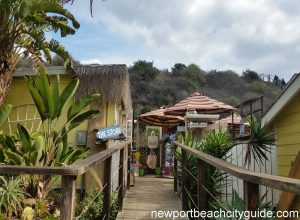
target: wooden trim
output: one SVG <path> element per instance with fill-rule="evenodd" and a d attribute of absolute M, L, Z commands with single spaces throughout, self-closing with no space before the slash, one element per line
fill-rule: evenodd
<path fill-rule="evenodd" d="M 45 167 L 23 166 L 14 166 L 0 165 L 0 174 L 12 174 L 16 175 L 21 174 L 42 174 L 53 175 L 74 176 L 81 175 L 85 173 L 90 169 L 95 166 L 100 164 L 115 153 L 131 144 L 133 142 L 131 141 L 125 141 L 118 144 L 116 146 L 98 153 L 88 157 L 82 160 L 65 167 Z"/>
<path fill-rule="evenodd" d="M 192 148 L 175 141 L 174 144 L 182 149 L 182 150 L 192 154 L 201 160 L 217 168 L 226 172 L 243 180 L 248 182 L 266 186 L 284 191 L 293 192 L 300 195 L 300 180 L 286 177 L 272 175 L 261 173 L 253 172 L 241 167 L 232 164 L 220 159 L 216 158 L 201 151 Z"/>
<path fill-rule="evenodd" d="M 76 191 L 76 176 L 63 176 L 62 179 L 62 187 L 61 192 L 62 190 L 61 205 L 62 203 L 61 212 L 61 219 L 66 220 L 73 220 L 75 216 L 75 211 Z"/>

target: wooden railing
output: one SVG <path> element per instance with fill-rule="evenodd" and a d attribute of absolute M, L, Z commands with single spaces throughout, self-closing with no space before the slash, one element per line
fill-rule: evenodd
<path fill-rule="evenodd" d="M 21 166 L 8 166 L 0 165 L 0 175 L 5 174 L 10 174 L 19 175 L 28 174 L 51 175 L 58 175 L 62 176 L 61 187 L 61 220 L 73 220 L 75 216 L 76 185 L 76 177 L 85 173 L 95 166 L 104 163 L 104 171 L 103 190 L 103 200 L 102 219 L 108 220 L 110 215 L 111 199 L 112 187 L 111 189 L 112 175 L 112 155 L 120 151 L 119 170 L 119 174 L 118 185 L 119 189 L 118 196 L 118 204 L 119 210 L 122 210 L 123 202 L 123 198 L 125 194 L 126 188 L 129 190 L 130 184 L 130 145 L 132 141 L 124 141 L 115 146 L 67 166 L 63 167 L 43 167 Z M 125 175 L 127 175 L 127 181 L 125 184 Z M 125 158 L 125 152 L 129 156 Z"/>
<path fill-rule="evenodd" d="M 197 210 L 207 210 L 206 203 L 206 197 L 207 193 L 206 188 L 205 171 L 207 166 L 212 166 L 231 175 L 243 180 L 244 194 L 244 201 L 245 209 L 251 211 L 256 211 L 258 208 L 260 195 L 259 194 L 259 185 L 261 185 L 293 193 L 300 195 L 300 180 L 291 178 L 260 173 L 250 171 L 244 168 L 237 166 L 212 156 L 200 151 L 177 142 L 173 142 L 174 146 L 180 148 L 182 157 L 181 165 L 181 177 L 182 199 L 182 210 L 189 210 L 188 201 L 192 199 L 186 188 L 188 179 L 188 175 L 191 175 L 187 168 L 187 153 L 191 154 L 197 158 L 197 177 L 192 177 L 197 179 L 197 201 L 195 202 Z M 175 176 L 174 181 L 174 190 L 177 191 L 177 183 L 178 179 Z M 175 173 L 177 168 L 177 161 L 175 161 Z"/>

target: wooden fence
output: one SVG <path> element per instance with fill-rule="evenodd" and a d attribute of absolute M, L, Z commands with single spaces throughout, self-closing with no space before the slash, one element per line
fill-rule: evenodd
<path fill-rule="evenodd" d="M 108 220 L 110 217 L 112 185 L 112 156 L 116 153 L 120 151 L 119 170 L 119 174 L 118 183 L 119 187 L 118 200 L 118 206 L 121 211 L 123 204 L 123 199 L 126 189 L 129 190 L 130 184 L 130 151 L 131 141 L 124 141 L 108 149 L 88 157 L 80 161 L 78 161 L 68 166 L 62 167 L 44 167 L 22 166 L 10 166 L 0 165 L 0 175 L 7 174 L 19 175 L 28 174 L 51 175 L 58 175 L 62 177 L 61 188 L 61 220 L 73 220 L 75 216 L 76 185 L 76 178 L 80 175 L 84 174 L 92 168 L 104 162 L 103 200 L 102 219 Z M 127 180 L 125 176 L 125 175 L 127 175 Z"/>

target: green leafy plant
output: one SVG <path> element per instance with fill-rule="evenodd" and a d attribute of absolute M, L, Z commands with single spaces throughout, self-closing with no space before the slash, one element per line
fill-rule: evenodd
<path fill-rule="evenodd" d="M 218 158 L 226 160 L 229 152 L 235 144 L 231 140 L 230 134 L 226 131 L 221 129 L 209 132 L 201 141 L 191 141 L 189 134 L 185 139 L 185 144 L 191 147 L 204 152 Z M 212 202 L 214 201 L 214 198 L 220 198 L 222 194 L 223 182 L 227 178 L 227 174 L 211 166 L 207 166 L 206 175 L 206 189 L 209 193 L 206 195 L 208 196 L 207 203 L 207 207 L 213 208 Z M 188 175 L 187 188 L 190 192 L 195 202 L 197 198 L 197 181 L 190 175 L 197 176 L 197 158 L 191 154 L 187 153 L 187 169 L 190 173 Z M 175 151 L 174 155 L 178 161 L 182 164 L 182 156 L 180 151 Z M 182 175 L 182 168 L 180 164 L 175 174 L 180 179 Z M 190 203 L 190 207 L 194 206 Z"/>
<path fill-rule="evenodd" d="M 76 219 L 80 220 L 101 219 L 101 215 L 103 206 L 103 195 L 101 190 L 97 189 L 92 193 L 88 195 L 84 198 L 82 202 L 78 203 L 77 207 L 76 208 Z M 111 204 L 111 210 L 110 219 L 116 219 L 118 211 L 118 204 L 117 202 L 118 194 L 115 192 L 112 193 Z"/>
<path fill-rule="evenodd" d="M 235 210 L 239 212 L 240 213 L 244 213 L 244 215 L 244 216 L 235 216 L 237 218 L 229 218 L 223 217 L 215 218 L 218 220 L 226 220 L 231 219 L 229 220 L 245 219 L 249 217 L 250 216 L 245 216 L 245 215 L 249 215 L 244 212 L 247 211 L 245 208 L 243 199 L 241 198 L 235 190 L 233 190 L 232 194 L 232 198 L 230 202 L 226 202 L 220 203 L 221 202 L 215 203 L 216 208 L 215 209 L 226 211 L 231 211 Z M 265 193 L 260 199 L 259 202 L 259 208 L 257 208 L 261 211 L 269 212 L 274 210 L 275 206 L 270 203 L 272 202 L 263 202 L 264 199 L 266 195 Z M 275 217 L 268 217 L 264 218 L 260 218 L 260 219 L 265 220 L 275 220 Z"/>
<path fill-rule="evenodd" d="M 249 164 L 252 162 L 252 158 L 253 158 L 255 162 L 264 164 L 263 163 L 263 161 L 268 159 L 266 152 L 271 152 L 271 150 L 270 145 L 274 144 L 275 139 L 273 134 L 268 131 L 266 125 L 267 124 L 263 124 L 261 119 L 253 116 L 248 118 L 248 122 L 249 122 L 251 128 L 251 132 L 250 139 L 247 144 L 245 158 L 245 164 L 243 165 Z"/>
<path fill-rule="evenodd" d="M 74 34 L 76 29 L 80 27 L 79 23 L 69 11 L 64 8 L 60 1 L 34 0 L 0 0 L 0 40 L 1 44 L 0 49 L 0 80 L 1 84 L 0 89 L 0 105 L 9 90 L 12 79 L 12 74 L 18 62 L 22 59 L 30 58 L 35 66 L 42 64 L 46 60 L 51 63 L 51 51 L 63 58 L 66 62 L 67 66 L 71 67 L 71 62 L 69 54 L 57 40 L 53 39 L 47 40 L 45 34 L 51 32 L 60 32 L 61 37 Z"/>
<path fill-rule="evenodd" d="M 6 214 L 4 215 L 10 219 L 11 219 L 13 215 L 18 213 L 18 210 L 21 206 L 21 201 L 25 198 L 26 192 L 23 190 L 22 185 L 22 179 L 19 177 L 5 177 L 1 176 L 0 179 L 0 205 L 1 213 Z"/>
<path fill-rule="evenodd" d="M 89 155 L 89 148 L 68 148 L 68 133 L 86 120 L 91 118 L 100 112 L 97 110 L 84 110 L 99 94 L 89 95 L 81 98 L 74 102 L 72 101 L 80 80 L 74 78 L 61 93 L 59 87 L 60 81 L 58 75 L 52 84 L 51 83 L 44 68 L 40 67 L 40 75 L 34 76 L 26 76 L 26 81 L 32 97 L 42 120 L 42 132 L 37 132 L 29 133 L 25 127 L 18 125 L 18 130 L 14 136 L 0 135 L 0 161 L 4 164 L 34 166 L 61 166 L 70 164 Z M 41 175 L 26 175 L 24 178 L 28 193 L 34 197 L 38 195 L 40 199 L 45 198 L 47 194 L 58 179 L 58 177 L 54 177 Z M 3 118 L 9 111 L 9 106 L 3 110 Z M 66 108 L 67 116 L 61 114 Z"/>

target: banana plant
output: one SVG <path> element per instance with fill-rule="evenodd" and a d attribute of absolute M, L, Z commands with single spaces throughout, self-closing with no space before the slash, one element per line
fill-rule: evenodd
<path fill-rule="evenodd" d="M 95 98 L 99 97 L 99 94 L 94 94 L 88 95 L 77 100 L 68 107 L 79 85 L 79 79 L 73 79 L 61 93 L 59 87 L 60 82 L 59 75 L 57 75 L 53 83 L 51 83 L 43 67 L 39 67 L 40 75 L 34 76 L 26 76 L 25 78 L 31 95 L 33 99 L 42 121 L 42 126 L 44 137 L 44 146 L 43 146 L 45 155 L 43 159 L 43 165 L 45 166 L 69 164 L 75 160 L 81 158 L 82 150 L 78 149 L 68 150 L 67 140 L 69 132 L 78 126 L 84 121 L 93 117 L 99 113 L 99 109 L 93 110 L 89 110 L 83 111 Z M 18 133 L 23 134 L 23 140 L 29 139 L 25 131 L 21 126 Z M 66 118 L 62 113 L 63 111 L 68 113 Z M 59 128 L 58 124 L 63 124 Z M 68 106 L 67 112 L 65 110 Z"/>
<path fill-rule="evenodd" d="M 32 166 L 62 166 L 70 164 L 87 156 L 90 152 L 89 148 L 68 148 L 68 133 L 78 126 L 84 121 L 93 117 L 99 113 L 99 109 L 93 110 L 85 110 L 95 98 L 99 97 L 99 94 L 88 95 L 73 102 L 73 97 L 79 84 L 79 79 L 73 79 L 65 88 L 62 92 L 59 90 L 60 80 L 58 74 L 53 83 L 50 82 L 49 77 L 43 67 L 39 67 L 39 75 L 25 77 L 30 93 L 42 120 L 42 131 L 38 131 L 30 133 L 25 127 L 19 124 L 16 133 L 11 136 L 0 134 L 0 162 L 9 165 Z M 33 197 L 37 196 L 37 190 L 40 183 L 44 186 L 42 195 L 44 198 L 58 179 L 59 178 L 42 175 L 25 175 L 23 178 L 26 191 Z M 10 105 L 0 108 L 0 126 L 7 119 L 12 107 Z M 66 115 L 62 114 L 66 111 Z"/>
<path fill-rule="evenodd" d="M 12 74 L 20 60 L 25 59 L 29 59 L 33 61 L 33 65 L 37 66 L 45 62 L 45 60 L 51 63 L 52 60 L 51 53 L 57 54 L 66 61 L 66 66 L 72 69 L 72 64 L 70 55 L 60 43 L 55 39 L 47 39 L 46 34 L 50 32 L 55 33 L 60 33 L 61 38 L 69 35 L 73 35 L 80 26 L 78 22 L 70 12 L 62 5 L 62 1 L 36 0 L 0 0 L 0 64 L 0 105 L 2 103 L 9 90 L 12 80 Z"/>

